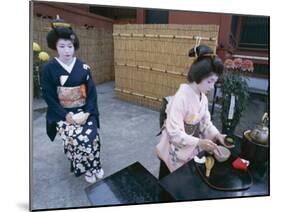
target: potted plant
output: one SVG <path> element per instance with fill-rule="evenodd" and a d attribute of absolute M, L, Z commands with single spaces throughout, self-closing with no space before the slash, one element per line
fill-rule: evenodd
<path fill-rule="evenodd" d="M 238 123 L 245 108 L 249 95 L 249 90 L 248 83 L 247 72 L 253 72 L 254 68 L 253 67 L 253 62 L 250 60 L 243 60 L 239 58 L 233 59 L 235 60 L 228 59 L 224 61 L 225 70 L 224 74 L 221 88 L 222 96 L 222 109 L 221 114 L 222 128 L 222 132 L 229 135 L 233 135 L 233 134 Z"/>
<path fill-rule="evenodd" d="M 40 97 L 41 88 L 40 79 L 40 70 L 43 63 L 49 60 L 49 56 L 47 52 L 41 51 L 41 48 L 39 44 L 35 42 L 33 42 L 33 96 L 38 98 L 39 97 Z"/>

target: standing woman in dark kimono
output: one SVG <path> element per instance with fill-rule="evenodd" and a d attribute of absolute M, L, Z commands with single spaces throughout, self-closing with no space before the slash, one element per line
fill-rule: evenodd
<path fill-rule="evenodd" d="M 97 129 L 99 126 L 99 114 L 97 104 L 97 96 L 96 89 L 91 76 L 91 71 L 89 66 L 74 56 L 75 51 L 79 48 L 79 41 L 77 36 L 73 31 L 70 25 L 59 19 L 52 23 L 52 30 L 48 32 L 47 37 L 48 47 L 57 51 L 58 57 L 53 58 L 43 66 L 42 88 L 43 96 L 48 105 L 47 116 L 47 133 L 52 141 L 58 132 L 64 143 L 64 151 L 71 164 L 71 169 L 77 177 L 84 174 L 87 182 L 92 183 L 96 182 L 96 178 L 101 179 L 104 173 L 101 167 L 100 156 L 100 138 Z"/>

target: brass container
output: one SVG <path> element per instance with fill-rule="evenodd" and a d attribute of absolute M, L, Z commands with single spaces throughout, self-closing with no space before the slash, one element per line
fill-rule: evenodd
<path fill-rule="evenodd" d="M 267 127 L 260 125 L 257 126 L 257 127 L 250 132 L 250 135 L 252 139 L 253 140 L 258 143 L 263 144 L 267 144 L 268 142 L 268 133 L 269 135 L 268 129 Z"/>

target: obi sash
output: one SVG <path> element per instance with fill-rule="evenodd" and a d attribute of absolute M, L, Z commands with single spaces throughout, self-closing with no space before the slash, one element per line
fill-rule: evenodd
<path fill-rule="evenodd" d="M 184 123 L 184 127 L 185 131 L 188 135 L 193 135 L 191 136 L 199 137 L 200 133 L 200 122 L 196 123 L 198 124 L 191 125 L 193 124 L 188 124 Z M 166 128 L 165 123 L 164 123 L 161 129 L 160 128 L 160 132 L 155 136 L 159 136 L 165 128 Z"/>
<path fill-rule="evenodd" d="M 189 135 L 196 136 L 194 137 L 199 137 L 200 131 L 200 122 L 196 123 L 198 124 L 193 125 L 184 123 L 185 132 Z"/>
<path fill-rule="evenodd" d="M 86 103 L 86 87 L 83 83 L 82 85 L 73 87 L 68 87 L 58 86 L 57 89 L 58 98 L 61 105 L 65 108 L 72 108 L 84 106 Z"/>

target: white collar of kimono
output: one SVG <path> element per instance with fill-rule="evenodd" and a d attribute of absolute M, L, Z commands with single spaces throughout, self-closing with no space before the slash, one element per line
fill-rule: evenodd
<path fill-rule="evenodd" d="M 55 58 L 62 67 L 69 73 L 71 73 L 72 70 L 76 61 L 76 57 L 74 57 L 72 63 L 69 65 L 67 65 L 60 60 L 59 58 L 55 57 Z"/>
<path fill-rule="evenodd" d="M 196 98 L 197 99 L 198 99 L 201 104 L 202 98 L 202 91 L 201 93 L 198 89 L 197 91 L 196 88 L 192 86 L 192 85 L 187 83 L 187 84 L 194 94 L 195 94 Z"/>

